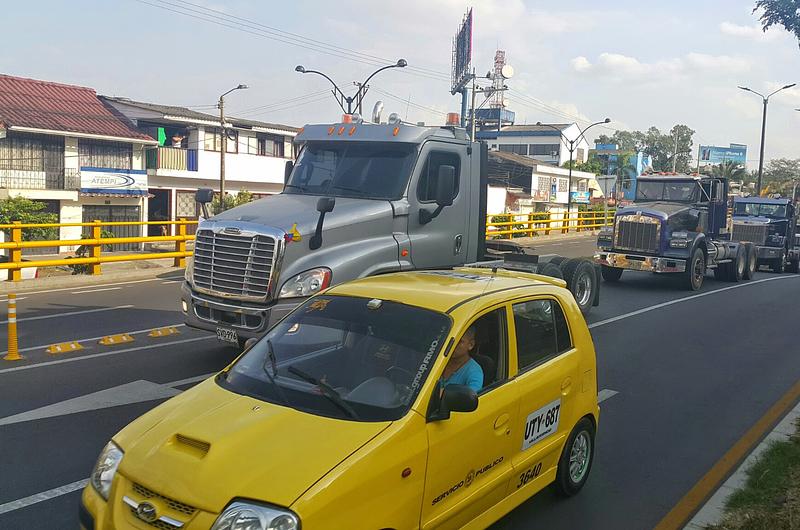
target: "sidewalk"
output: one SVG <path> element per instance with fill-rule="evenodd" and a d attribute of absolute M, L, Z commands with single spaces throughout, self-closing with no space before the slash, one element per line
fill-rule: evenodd
<path fill-rule="evenodd" d="M 519 237 L 511 239 L 503 239 L 500 241 L 511 241 L 524 246 L 529 246 L 562 240 L 571 239 L 596 238 L 600 230 L 589 230 L 578 232 L 570 232 L 565 234 L 561 234 L 560 229 L 553 229 L 550 235 L 539 235 L 532 237 Z"/>

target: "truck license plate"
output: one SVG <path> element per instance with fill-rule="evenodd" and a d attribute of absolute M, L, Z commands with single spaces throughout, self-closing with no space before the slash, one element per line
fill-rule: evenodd
<path fill-rule="evenodd" d="M 222 341 L 231 343 L 238 344 L 238 333 L 234 330 L 223 328 L 217 328 L 216 331 L 218 339 Z"/>

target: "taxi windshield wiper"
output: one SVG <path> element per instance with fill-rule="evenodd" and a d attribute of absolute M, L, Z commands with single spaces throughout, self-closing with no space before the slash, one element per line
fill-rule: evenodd
<path fill-rule="evenodd" d="M 281 399 L 286 406 L 291 406 L 289 401 L 281 386 L 276 382 L 275 378 L 277 375 L 277 363 L 271 339 L 266 340 L 268 350 L 262 366 L 263 371 L 268 378 L 270 382 L 275 388 Z M 267 366 L 267 362 L 270 362 L 272 372 L 271 374 Z"/>
<path fill-rule="evenodd" d="M 316 386 L 322 393 L 325 396 L 335 404 L 349 416 L 354 419 L 359 420 L 358 414 L 355 411 L 341 396 L 335 389 L 323 381 L 291 365 L 288 369 L 289 372 L 297 376 L 311 384 Z"/>

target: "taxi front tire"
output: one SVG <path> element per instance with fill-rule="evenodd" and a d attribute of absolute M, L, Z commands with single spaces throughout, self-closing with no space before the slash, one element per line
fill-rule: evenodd
<path fill-rule="evenodd" d="M 585 416 L 576 425 L 570 434 L 562 452 L 558 465 L 554 488 L 559 495 L 567 497 L 577 494 L 583 487 L 589 475 L 593 461 L 595 440 L 595 428 L 593 422 Z"/>

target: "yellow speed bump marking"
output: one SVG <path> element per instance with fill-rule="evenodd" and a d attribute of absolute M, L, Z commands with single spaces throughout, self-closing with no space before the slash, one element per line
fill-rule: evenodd
<path fill-rule="evenodd" d="M 75 341 L 68 342 L 56 344 L 54 344 L 48 347 L 45 351 L 49 354 L 53 355 L 67 352 L 80 350 L 84 347 L 79 343 Z"/>
<path fill-rule="evenodd" d="M 748 430 L 684 496 L 660 522 L 655 526 L 655 530 L 676 530 L 684 526 L 690 517 L 717 488 L 734 467 L 743 460 L 774 424 L 789 411 L 800 398 L 800 379 Z"/>
<path fill-rule="evenodd" d="M 130 334 L 126 333 L 119 334 L 106 336 L 102 338 L 98 341 L 98 344 L 105 345 L 113 345 L 131 342 L 135 340 Z"/>
<path fill-rule="evenodd" d="M 160 337 L 172 335 L 181 333 L 173 326 L 168 326 L 170 327 L 165 327 L 151 330 L 148 334 L 149 337 Z"/>

